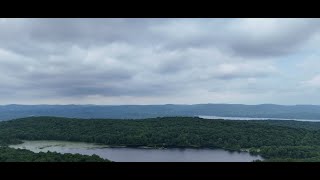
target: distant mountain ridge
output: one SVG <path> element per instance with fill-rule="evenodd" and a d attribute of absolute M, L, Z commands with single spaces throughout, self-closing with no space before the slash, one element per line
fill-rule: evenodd
<path fill-rule="evenodd" d="M 277 118 L 310 119 L 320 119 L 320 105 L 284 105 L 268 104 L 254 105 L 232 104 L 206 104 L 184 105 L 167 104 L 165 105 L 21 105 L 14 104 L 10 105 L 0 105 L 0 120 L 8 120 L 18 118 L 34 116 L 53 116 L 75 118 L 103 118 L 126 119 L 151 118 L 153 117 L 176 116 L 197 116 L 201 115 L 208 116 L 218 116 L 241 117 L 266 118 Z"/>

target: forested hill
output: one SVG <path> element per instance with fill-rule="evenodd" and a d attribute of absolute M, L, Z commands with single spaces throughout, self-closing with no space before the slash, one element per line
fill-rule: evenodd
<path fill-rule="evenodd" d="M 103 159 L 97 155 L 93 155 L 89 156 L 90 155 L 70 154 L 71 153 L 62 154 L 54 152 L 43 152 L 35 153 L 31 151 L 23 149 L 15 149 L 7 147 L 0 147 L 0 162 L 111 162 L 107 159 Z"/>
<path fill-rule="evenodd" d="M 259 121 L 242 121 L 220 120 L 211 120 L 194 117 L 172 117 L 148 119 L 136 120 L 88 119 L 77 119 L 46 117 L 32 117 L 8 121 L 0 122 L 0 140 L 2 144 L 19 143 L 19 140 L 53 140 L 76 141 L 98 143 L 109 145 L 137 147 L 141 146 L 158 147 L 183 147 L 206 148 L 221 148 L 233 150 L 242 150 L 246 149 L 253 153 L 257 153 L 270 160 L 285 160 L 320 161 L 320 131 L 317 129 L 310 129 L 308 125 L 299 129 L 298 124 L 287 121 L 283 121 L 283 123 L 274 123 Z"/>
<path fill-rule="evenodd" d="M 10 105 L 0 106 L 0 120 L 6 120 L 34 116 L 52 116 L 76 118 L 104 118 L 127 119 L 133 119 L 172 116 L 197 116 L 201 115 L 214 116 L 245 117 L 275 118 L 300 119 L 320 119 L 320 106 L 314 105 L 305 105 L 287 106 L 270 104 L 254 105 L 228 104 L 208 104 L 186 105 L 172 105 L 123 105 L 117 106 L 83 105 Z"/>
<path fill-rule="evenodd" d="M 0 138 L 7 137 L 11 139 L 44 140 L 61 140 L 76 141 L 100 143 L 108 145 L 142 146 L 193 147 L 219 147 L 231 149 L 258 147 L 272 145 L 287 145 L 304 144 L 306 135 L 317 135 L 317 131 L 313 131 L 302 128 L 295 128 L 250 121 L 211 120 L 194 117 L 176 117 L 156 118 L 136 120 L 98 119 L 76 119 L 49 117 L 31 117 L 8 121 L 0 122 Z M 308 140 L 313 142 L 314 145 L 320 145 L 320 138 L 312 138 Z"/>

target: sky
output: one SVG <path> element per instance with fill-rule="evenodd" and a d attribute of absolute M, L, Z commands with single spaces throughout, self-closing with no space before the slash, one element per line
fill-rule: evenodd
<path fill-rule="evenodd" d="M 320 104 L 320 19 L 236 19 L 174 19 L 124 19 L 120 18 L 112 19 L 14 19 L 0 18 L 0 104 L 160 104 L 194 104 L 205 103 L 278 104 L 290 105 L 301 104 Z"/>

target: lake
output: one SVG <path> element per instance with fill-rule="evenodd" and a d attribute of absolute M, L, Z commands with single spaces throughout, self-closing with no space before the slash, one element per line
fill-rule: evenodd
<path fill-rule="evenodd" d="M 40 152 L 47 152 L 47 151 L 63 153 L 71 153 L 73 154 L 77 153 L 85 155 L 91 155 L 95 154 L 101 157 L 117 162 L 250 162 L 258 159 L 263 160 L 260 156 L 251 155 L 247 152 L 231 152 L 226 150 L 220 149 L 195 149 L 189 148 L 181 149 L 177 148 L 163 149 L 132 148 L 121 147 L 117 148 L 94 144 L 92 143 L 69 142 L 63 141 L 25 141 L 21 144 L 15 145 L 10 145 L 10 147 L 17 149 L 27 149 L 37 153 Z"/>

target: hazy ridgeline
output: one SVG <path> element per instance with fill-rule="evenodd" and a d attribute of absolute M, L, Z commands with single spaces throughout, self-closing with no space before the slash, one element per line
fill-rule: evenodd
<path fill-rule="evenodd" d="M 0 106 L 0 120 L 6 120 L 34 116 L 53 116 L 75 118 L 103 118 L 126 119 L 130 119 L 149 118 L 171 116 L 197 116 L 201 115 L 214 116 L 247 117 L 265 118 L 310 119 L 320 120 L 320 106 L 314 105 L 304 105 L 288 106 L 268 104 L 256 105 L 226 104 L 199 104 L 195 105 L 125 105 L 117 106 L 83 105 L 12 105 Z"/>

